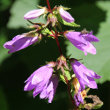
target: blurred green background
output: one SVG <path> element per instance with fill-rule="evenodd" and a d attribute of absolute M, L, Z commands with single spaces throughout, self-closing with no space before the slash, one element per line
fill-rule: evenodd
<path fill-rule="evenodd" d="M 69 99 L 66 88 L 65 84 L 61 82 L 59 83 L 56 94 L 54 100 L 52 104 L 48 104 L 47 101 L 40 100 L 38 95 L 35 99 L 33 99 L 31 93 L 23 92 L 24 82 L 31 73 L 37 69 L 40 65 L 44 65 L 46 61 L 56 60 L 59 55 L 55 40 L 48 39 L 50 40 L 44 40 L 39 44 L 35 46 L 31 46 L 25 49 L 20 51 L 13 54 L 8 54 L 6 49 L 3 48 L 3 44 L 7 41 L 13 38 L 15 35 L 27 32 L 27 26 L 29 23 L 23 19 L 23 15 L 27 12 L 33 9 L 36 9 L 38 5 L 46 6 L 46 0 L 0 0 L 0 110 L 69 110 Z M 77 24 L 81 24 L 81 28 L 76 28 L 76 30 L 81 30 L 85 28 L 89 30 L 93 30 L 94 34 L 100 39 L 100 42 L 95 45 L 97 49 L 97 55 L 92 55 L 88 54 L 86 58 L 83 53 L 78 50 L 67 41 L 60 39 L 61 45 L 63 52 L 65 56 L 70 55 L 73 57 L 83 59 L 84 64 L 89 68 L 93 70 L 102 76 L 101 80 L 97 80 L 98 84 L 98 90 L 91 90 L 89 94 L 97 94 L 104 103 L 103 107 L 99 110 L 110 110 L 110 1 L 108 0 L 50 0 L 52 8 L 55 5 L 61 5 L 72 8 L 69 11 L 75 19 Z M 45 22 L 44 18 L 40 18 L 35 21 L 38 22 Z M 73 29 L 75 28 L 70 28 Z"/>

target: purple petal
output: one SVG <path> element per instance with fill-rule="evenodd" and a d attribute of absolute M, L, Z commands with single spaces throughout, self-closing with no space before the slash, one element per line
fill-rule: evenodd
<path fill-rule="evenodd" d="M 94 77 L 92 78 L 98 79 L 102 77 L 98 75 L 93 71 L 89 69 L 87 69 L 86 74 L 90 77 Z"/>
<path fill-rule="evenodd" d="M 97 85 L 94 79 L 90 77 L 88 77 L 89 83 L 88 84 L 86 83 L 88 87 L 93 89 L 97 89 Z"/>
<path fill-rule="evenodd" d="M 81 103 L 84 104 L 83 98 L 81 97 L 81 93 L 79 91 L 78 93 L 74 95 L 74 99 L 77 106 L 79 106 Z"/>
<path fill-rule="evenodd" d="M 58 77 L 54 75 L 55 76 L 52 76 L 48 84 L 43 90 L 40 95 L 40 98 L 43 99 L 43 98 L 47 99 L 48 97 L 48 103 L 51 103 L 55 94 L 58 83 Z"/>
<path fill-rule="evenodd" d="M 7 42 L 3 45 L 5 49 L 6 48 L 10 50 L 9 51 L 8 53 L 12 53 L 18 51 L 27 47 L 31 45 L 37 41 L 38 39 L 37 35 L 36 37 L 26 37 L 23 35 L 18 35 L 16 36 L 15 36 L 12 40 Z"/>
<path fill-rule="evenodd" d="M 87 54 L 87 52 L 92 54 L 96 54 L 96 50 L 94 46 L 88 41 L 87 41 L 82 37 L 80 32 L 69 32 L 65 34 L 65 35 L 70 42 L 77 48 L 80 50 L 82 50 L 85 54 L 86 56 Z"/>
<path fill-rule="evenodd" d="M 59 9 L 60 16 L 67 22 L 71 22 L 69 23 L 74 22 L 74 18 L 66 11 L 61 7 Z"/>
<path fill-rule="evenodd" d="M 53 72 L 53 68 L 49 68 L 46 64 L 46 66 L 43 66 L 39 68 L 39 69 L 35 71 L 36 72 L 32 74 L 35 74 L 32 79 L 32 84 L 35 85 L 41 82 L 45 84 L 50 78 L 51 77 Z"/>
<path fill-rule="evenodd" d="M 89 42 L 87 42 L 87 44 L 82 46 L 82 50 L 84 51 L 85 55 L 87 55 L 87 52 L 92 54 L 95 55 L 96 53 L 96 48 Z"/>
<path fill-rule="evenodd" d="M 29 91 L 34 89 L 36 87 L 30 83 L 32 82 L 27 82 L 24 88 L 24 91 Z"/>
<path fill-rule="evenodd" d="M 101 78 L 101 77 L 91 70 L 88 69 L 82 64 L 76 60 L 73 61 L 75 62 L 71 62 L 72 68 L 80 84 L 80 89 L 81 91 L 85 89 L 85 85 L 91 88 L 96 89 L 97 87 L 97 85 L 94 79 L 95 78 L 96 79 Z"/>
<path fill-rule="evenodd" d="M 93 35 L 93 34 L 92 30 L 90 33 L 86 34 L 82 34 L 82 35 L 87 41 L 92 42 L 99 42 L 99 39 Z"/>
<path fill-rule="evenodd" d="M 38 17 L 43 14 L 44 14 L 45 10 L 45 8 L 41 9 L 38 9 L 30 11 L 24 15 L 24 19 L 25 19 L 29 20 L 34 19 Z"/>
<path fill-rule="evenodd" d="M 37 85 L 36 86 L 33 92 L 33 96 L 34 98 L 40 93 L 41 93 L 44 88 L 45 88 L 46 84 L 44 85 L 42 85 L 41 83 Z"/>

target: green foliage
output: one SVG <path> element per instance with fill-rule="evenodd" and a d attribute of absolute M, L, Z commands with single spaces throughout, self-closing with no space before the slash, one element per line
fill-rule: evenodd
<path fill-rule="evenodd" d="M 3 90 L 1 86 L 0 89 L 0 110 L 8 110 L 8 106 L 6 98 Z"/>
<path fill-rule="evenodd" d="M 1 11 L 2 11 L 8 8 L 11 3 L 11 0 L 0 0 L 0 5 L 1 3 L 0 10 Z"/>
<path fill-rule="evenodd" d="M 8 53 L 8 49 L 7 51 L 4 47 L 3 49 L 3 45 L 7 40 L 6 35 L 3 33 L 1 33 L 0 36 L 0 66 L 2 62 L 9 56 L 10 56 Z M 3 31 L 3 30 L 2 29 L 2 31 Z"/>
<path fill-rule="evenodd" d="M 89 54 L 85 57 L 83 53 L 84 52 L 80 52 L 82 51 L 76 49 L 69 41 L 65 43 L 67 44 L 67 55 L 71 55 L 71 57 L 77 58 L 81 59 L 79 58 L 83 59 L 82 61 L 88 68 L 92 69 L 100 75 L 102 76 L 102 78 L 98 80 L 97 81 L 101 83 L 103 83 L 105 81 L 110 80 L 110 77 L 107 76 L 110 76 L 110 66 L 109 68 L 110 64 L 110 30 L 109 32 L 110 26 L 110 1 L 106 2 L 102 1 L 97 1 L 99 2 L 96 2 L 97 7 L 101 8 L 102 10 L 106 11 L 106 19 L 105 21 L 100 23 L 100 26 L 97 34 L 96 35 L 100 40 L 100 42 L 96 44 L 95 42 L 94 44 L 97 50 L 97 54 L 95 55 L 94 56 Z"/>
<path fill-rule="evenodd" d="M 66 77 L 67 77 L 68 80 L 71 80 L 71 76 L 69 71 L 67 70 L 64 71 Z M 60 77 L 63 82 L 66 83 L 65 80 L 64 75 L 60 74 Z"/>
<path fill-rule="evenodd" d="M 60 22 L 64 25 L 74 27 L 80 27 L 80 25 L 79 25 L 74 22 L 69 23 L 62 19 L 60 15 L 57 16 L 57 17 Z"/>
<path fill-rule="evenodd" d="M 26 12 L 30 11 L 34 9 L 37 9 L 37 5 L 39 4 L 39 0 L 32 0 L 34 1 L 28 0 L 16 0 L 13 5 L 10 11 L 11 12 L 11 16 L 9 22 L 8 23 L 8 27 L 11 28 L 17 28 L 24 27 L 22 28 L 26 27 L 28 22 L 26 20 L 25 21 L 23 17 L 25 13 L 28 13 Z M 38 22 L 45 22 L 44 18 L 39 18 L 35 21 Z"/>

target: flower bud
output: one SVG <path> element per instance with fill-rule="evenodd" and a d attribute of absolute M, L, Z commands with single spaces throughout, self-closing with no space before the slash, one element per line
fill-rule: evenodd
<path fill-rule="evenodd" d="M 58 10 L 60 15 L 65 21 L 70 23 L 73 22 L 74 22 L 74 18 L 66 11 L 64 9 L 61 5 L 59 8 L 58 6 Z"/>
<path fill-rule="evenodd" d="M 41 8 L 43 9 L 38 9 L 32 10 L 28 12 L 24 15 L 24 19 L 29 20 L 34 19 L 38 17 L 47 12 L 47 8 L 45 7 Z"/>

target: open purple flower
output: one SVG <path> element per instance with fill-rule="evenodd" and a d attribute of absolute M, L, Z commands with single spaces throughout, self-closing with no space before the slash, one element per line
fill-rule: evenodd
<path fill-rule="evenodd" d="M 65 21 L 70 23 L 73 22 L 74 22 L 74 18 L 66 11 L 62 8 L 64 7 L 59 7 L 58 10 L 60 15 Z"/>
<path fill-rule="evenodd" d="M 29 20 L 34 19 L 40 16 L 46 12 L 46 8 L 45 7 L 41 9 L 32 10 L 28 12 L 24 15 L 24 19 Z"/>
<path fill-rule="evenodd" d="M 12 53 L 18 51 L 27 47 L 38 41 L 38 37 L 36 36 L 34 37 L 26 36 L 23 34 L 24 35 L 19 35 L 15 36 L 12 40 L 7 42 L 3 45 L 5 49 L 6 48 L 10 50 L 9 51 L 8 53 Z"/>
<path fill-rule="evenodd" d="M 77 48 L 78 48 L 78 49 L 83 51 L 86 56 L 87 54 L 87 52 L 92 54 L 96 54 L 96 49 L 92 44 L 91 42 L 98 42 L 99 41 L 98 38 L 95 37 L 92 33 L 92 32 L 85 34 L 80 33 L 82 32 L 70 32 L 72 31 L 65 33 L 66 38 Z"/>
<path fill-rule="evenodd" d="M 54 97 L 58 83 L 58 77 L 55 75 L 53 75 L 49 81 L 48 83 L 43 90 L 40 95 L 40 98 L 43 99 L 45 98 L 46 100 L 48 97 L 48 100 L 49 98 L 48 103 L 51 103 Z M 36 87 L 36 89 L 37 89 L 37 88 Z M 35 91 L 36 93 L 36 90 Z"/>
<path fill-rule="evenodd" d="M 89 69 L 88 69 L 82 64 L 76 60 L 75 60 L 71 62 L 72 68 L 80 84 L 80 89 L 78 90 L 82 90 L 81 91 L 85 89 L 85 86 L 88 86 L 89 88 L 96 89 L 97 87 L 97 85 L 94 79 L 94 78 L 97 79 L 101 78 L 102 77 L 98 75 L 93 71 Z"/>
<path fill-rule="evenodd" d="M 47 102 L 51 103 L 55 93 L 58 82 L 58 78 L 57 77 L 53 77 L 52 75 L 53 71 L 53 68 L 51 68 L 55 65 L 51 63 L 50 63 L 46 65 L 41 67 L 34 72 L 25 82 L 26 84 L 24 88 L 24 91 L 30 91 L 34 89 L 33 93 L 33 97 L 37 96 L 40 92 L 40 96 L 41 100 L 43 98 L 47 98 L 50 100 Z"/>

